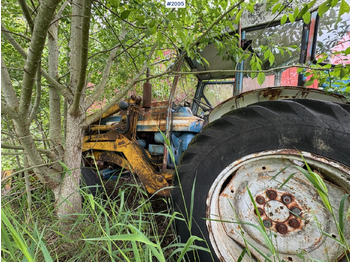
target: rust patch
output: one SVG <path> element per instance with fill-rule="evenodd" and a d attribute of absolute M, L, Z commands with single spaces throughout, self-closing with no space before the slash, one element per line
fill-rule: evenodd
<path fill-rule="evenodd" d="M 262 90 L 259 95 L 263 97 L 268 99 L 269 100 L 278 100 L 280 97 L 281 92 L 282 94 L 282 89 L 276 88 L 269 88 L 265 90 Z"/>

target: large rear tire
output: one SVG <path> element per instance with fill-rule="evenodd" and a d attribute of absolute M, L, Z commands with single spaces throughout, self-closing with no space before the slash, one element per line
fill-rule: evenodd
<path fill-rule="evenodd" d="M 301 151 L 311 168 L 325 178 L 332 204 L 337 208 L 343 194 L 350 193 L 350 105 L 304 99 L 271 101 L 258 103 L 232 111 L 207 126 L 192 142 L 182 158 L 179 169 L 179 176 L 185 203 L 180 189 L 174 190 L 173 199 L 178 209 L 183 213 L 193 214 L 191 234 L 204 237 L 205 241 L 196 244 L 210 247 L 211 255 L 203 251 L 191 254 L 203 261 L 237 261 L 247 244 L 254 259 L 265 260 L 264 256 L 271 252 L 266 242 L 255 227 L 247 224 L 260 225 L 249 193 L 253 196 L 264 223 L 266 232 L 274 235 L 273 242 L 279 252 L 279 259 L 287 261 L 303 261 L 299 256 L 317 258 L 321 260 L 334 261 L 344 252 L 334 240 L 317 231 L 315 219 L 321 223 L 320 229 L 339 239 L 338 232 L 330 221 L 330 215 L 308 180 L 293 165 L 304 166 L 300 155 Z M 177 222 L 177 230 L 183 242 L 190 236 L 186 223 Z M 349 239 L 349 220 L 345 218 L 345 236 Z M 261 251 L 264 255 L 260 254 L 252 245 Z M 191 192 L 195 182 L 194 193 Z M 286 185 L 282 185 L 284 181 L 288 181 Z M 190 212 L 191 205 L 194 212 Z"/>

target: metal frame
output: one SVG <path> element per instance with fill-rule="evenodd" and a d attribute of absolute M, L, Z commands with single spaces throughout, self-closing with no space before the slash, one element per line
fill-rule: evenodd
<path fill-rule="evenodd" d="M 204 99 L 207 104 L 211 106 L 210 102 L 208 100 L 205 96 L 204 94 L 204 90 L 206 85 L 219 84 L 217 85 L 224 84 L 229 84 L 233 85 L 233 94 L 234 96 L 235 88 L 235 81 L 203 81 L 199 80 L 197 84 L 196 92 L 194 98 L 193 97 L 193 102 L 191 108 L 192 111 L 194 115 L 197 115 L 199 107 L 199 102 L 196 101 L 201 101 L 202 97 Z"/>

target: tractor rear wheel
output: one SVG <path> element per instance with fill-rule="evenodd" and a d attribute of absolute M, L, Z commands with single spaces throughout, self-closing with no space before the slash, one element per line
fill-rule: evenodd
<path fill-rule="evenodd" d="M 203 261 L 237 261 L 241 255 L 245 254 L 242 261 L 268 260 L 301 261 L 316 259 L 323 261 L 339 261 L 346 250 L 337 242 L 342 238 L 334 222 L 333 213 L 339 226 L 339 214 L 343 216 L 343 235 L 348 243 L 350 239 L 349 218 L 344 217 L 349 206 L 349 198 L 344 197 L 345 201 L 344 210 L 339 210 L 342 197 L 350 192 L 350 105 L 303 99 L 261 102 L 229 112 L 219 119 L 209 124 L 192 142 L 182 158 L 179 169 L 179 178 L 182 190 L 176 189 L 173 194 L 174 202 L 187 219 L 192 219 L 191 223 L 177 222 L 177 229 L 183 243 L 190 236 L 188 225 L 192 224 L 191 235 L 201 236 L 206 240 L 196 244 L 206 246 L 211 250 L 211 254 L 201 251 L 191 254 Z M 321 176 L 328 189 L 327 195 L 332 207 L 332 213 L 327 208 L 315 188 L 303 173 L 307 173 L 308 167 Z"/>

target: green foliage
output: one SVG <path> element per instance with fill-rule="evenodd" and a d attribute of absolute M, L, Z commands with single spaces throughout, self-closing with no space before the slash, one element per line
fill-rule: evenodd
<path fill-rule="evenodd" d="M 58 221 L 52 204 L 53 200 L 52 192 L 38 183 L 34 185 L 42 187 L 32 191 L 33 204 L 30 216 L 27 212 L 28 208 L 26 200 L 23 194 L 24 186 L 20 179 L 13 180 L 11 192 L 2 197 L 2 260 L 7 261 L 21 261 L 25 259 L 29 261 L 116 261 L 120 260 L 127 261 L 151 261 L 155 259 L 159 261 L 182 261 L 186 253 L 197 249 L 206 250 L 203 248 L 195 245 L 195 242 L 204 240 L 194 235 L 185 243 L 178 242 L 172 226 L 176 219 L 184 220 L 185 216 L 172 210 L 167 199 L 155 197 L 149 197 L 143 188 L 131 177 L 119 177 L 117 181 L 108 181 L 97 196 L 92 196 L 88 191 L 88 187 L 81 187 L 80 192 L 83 199 L 83 211 L 79 214 L 72 214 L 72 220 L 68 217 Z"/>

